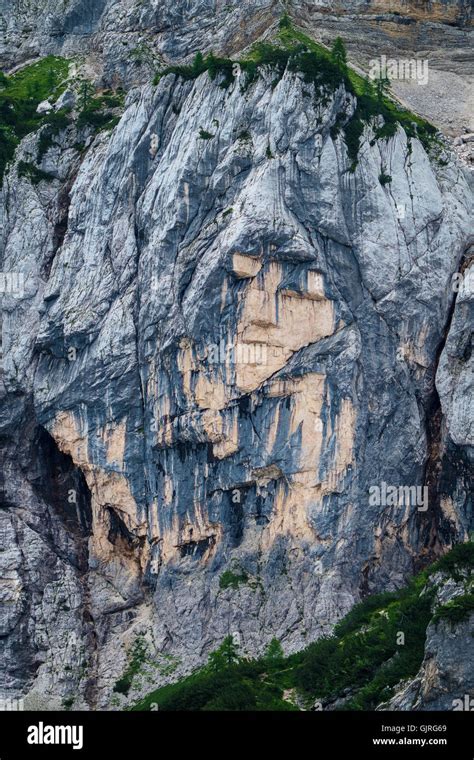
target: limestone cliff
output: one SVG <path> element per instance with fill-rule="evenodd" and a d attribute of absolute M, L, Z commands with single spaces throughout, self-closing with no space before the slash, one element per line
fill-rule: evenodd
<path fill-rule="evenodd" d="M 258 653 L 274 636 L 291 652 L 325 632 L 365 594 L 400 587 L 414 571 L 455 543 L 466 540 L 472 525 L 473 386 L 472 291 L 468 285 L 471 195 L 467 175 L 443 142 L 434 153 L 399 125 L 387 139 L 379 139 L 380 120 L 363 128 L 355 161 L 342 132 L 356 112 L 357 98 L 344 84 L 322 89 L 288 65 L 277 77 L 273 66 L 262 66 L 252 81 L 238 66 L 231 78 L 164 73 L 157 84 L 141 83 L 129 89 L 119 122 L 103 132 L 85 131 L 75 113 L 42 150 L 34 180 L 23 168 L 37 162 L 41 130 L 22 139 L 0 189 L 2 271 L 23 274 L 23 292 L 3 294 L 0 429 L 3 464 L 1 524 L 3 693 L 27 695 L 33 706 L 109 707 L 113 686 L 126 667 L 136 636 L 145 635 L 158 664 L 156 678 L 165 678 L 169 657 L 184 674 L 229 633 L 239 633 L 245 652 Z M 111 43 L 144 27 L 178 58 L 197 49 L 196 36 L 206 35 L 204 2 L 184 11 L 148 7 L 131 27 L 115 6 L 74 3 L 53 34 L 54 11 L 41 12 L 44 33 L 28 36 L 20 51 L 78 53 L 79 34 Z M 421 504 L 372 503 L 370 490 L 383 484 L 427 488 L 429 499 Z M 221 28 L 222 43 L 236 49 L 253 40 L 237 36 L 232 14 Z M 273 4 L 263 2 L 253 18 L 253 32 L 272 23 Z M 17 40 L 23 18 L 15 14 L 8 39 Z M 119 60 L 100 51 L 105 69 Z M 245 3 L 228 12 L 245 18 Z M 452 286 L 455 275 L 462 274 L 460 290 Z"/>

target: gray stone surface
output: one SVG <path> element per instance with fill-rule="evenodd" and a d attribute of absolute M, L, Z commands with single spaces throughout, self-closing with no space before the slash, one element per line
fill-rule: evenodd
<path fill-rule="evenodd" d="M 468 264 L 464 267 L 460 278 L 454 278 L 453 287 L 457 289 L 456 304 L 446 344 L 441 357 L 437 377 L 437 386 L 451 439 L 457 444 L 466 448 L 472 458 L 474 451 L 474 358 L 472 354 L 472 327 L 474 320 L 474 259 L 470 258 Z"/>
<path fill-rule="evenodd" d="M 54 104 L 55 110 L 59 110 L 64 108 L 71 109 L 75 107 L 77 98 L 73 90 L 66 89 L 59 97 Z"/>
<path fill-rule="evenodd" d="M 72 124 L 46 154 L 40 167 L 55 179 L 33 185 L 12 167 L 0 193 L 2 270 L 24 275 L 24 291 L 2 296 L 2 374 L 0 424 L 4 475 L 1 520 L 3 583 L 2 692 L 27 695 L 32 704 L 55 708 L 74 698 L 74 705 L 102 708 L 114 703 L 113 685 L 127 667 L 127 652 L 141 633 L 153 660 L 173 656 L 177 675 L 202 662 L 225 635 L 238 631 L 244 651 L 257 654 L 276 635 L 289 653 L 324 633 L 366 593 L 400 587 L 414 570 L 457 540 L 465 540 L 472 525 L 469 395 L 473 384 L 468 331 L 464 321 L 470 301 L 454 291 L 451 278 L 465 265 L 471 234 L 471 193 L 465 172 L 448 150 L 436 162 L 415 139 L 409 150 L 402 130 L 390 140 L 373 142 L 370 130 L 365 133 L 355 174 L 342 137 L 330 136 L 337 118 L 351 115 L 355 103 L 342 89 L 324 101 L 296 76 L 287 73 L 275 88 L 268 70 L 243 94 L 238 82 L 226 91 L 206 75 L 187 83 L 169 74 L 156 88 L 143 84 L 128 91 L 125 111 L 115 130 L 98 134 L 81 154 L 74 147 L 83 137 Z M 430 487 L 429 508 L 370 504 L 369 488 L 382 484 Z M 207 32 L 205 13 L 193 5 L 190 38 L 167 36 L 169 48 L 182 54 Z M 15 160 L 32 160 L 38 136 L 30 134 L 20 146 Z M 220 582 L 225 570 L 247 578 L 235 589 Z M 164 666 L 149 676 L 153 685 L 169 676 Z M 78 42 L 65 25 L 64 50 Z M 129 694 L 130 701 L 148 689 L 144 682 Z M 393 180 L 381 185 L 382 172 Z"/>

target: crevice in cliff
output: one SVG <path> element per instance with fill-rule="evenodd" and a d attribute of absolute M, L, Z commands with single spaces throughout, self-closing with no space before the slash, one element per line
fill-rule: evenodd
<path fill-rule="evenodd" d="M 52 249 L 50 254 L 45 258 L 40 271 L 41 277 L 48 281 L 54 260 L 63 243 L 67 231 L 69 218 L 69 212 L 71 200 L 70 193 L 77 175 L 77 170 L 73 170 L 66 183 L 61 188 L 58 194 L 55 208 L 54 209 L 54 224 L 52 236 Z"/>
<path fill-rule="evenodd" d="M 107 537 L 108 541 L 112 544 L 119 553 L 136 557 L 136 553 L 141 551 L 145 543 L 145 536 L 138 536 L 128 529 L 118 510 L 109 504 L 104 507 L 107 511 L 109 519 L 109 528 Z"/>
<path fill-rule="evenodd" d="M 428 458 L 425 467 L 423 485 L 428 488 L 428 508 L 426 512 L 419 511 L 415 514 L 418 534 L 419 557 L 415 565 L 415 572 L 440 556 L 445 548 L 450 548 L 457 540 L 457 527 L 443 511 L 441 502 L 443 497 L 450 498 L 455 490 L 454 485 L 467 467 L 461 449 L 456 449 L 453 457 L 453 446 L 449 446 L 445 429 L 440 399 L 436 386 L 436 377 L 441 355 L 445 347 L 450 330 L 456 306 L 457 294 L 454 293 L 448 312 L 441 340 L 437 348 L 432 377 L 432 391 L 424 410 L 426 423 L 426 434 Z M 463 273 L 469 248 L 465 250 L 459 265 L 458 272 Z M 466 471 L 466 484 L 468 476 Z"/>
<path fill-rule="evenodd" d="M 94 709 L 97 702 L 97 680 L 99 651 L 98 638 L 95 619 L 92 613 L 93 606 L 92 604 L 90 583 L 88 574 L 84 574 L 81 580 L 82 586 L 82 620 L 83 634 L 82 636 L 88 660 L 86 669 L 87 675 L 83 688 L 84 698 L 90 709 Z"/>
<path fill-rule="evenodd" d="M 133 307 L 131 311 L 135 338 L 135 352 L 137 371 L 137 380 L 139 392 L 139 399 L 141 419 L 141 426 L 145 433 L 141 438 L 141 445 L 144 489 L 144 507 L 147 512 L 152 508 L 153 500 L 153 495 L 148 472 L 147 438 L 146 431 L 146 378 L 143 370 L 146 365 L 145 358 L 141 355 L 140 346 L 139 317 L 141 306 L 141 296 L 139 282 L 139 274 L 141 250 L 144 240 L 143 231 L 138 226 L 136 216 L 134 219 L 134 230 L 136 249 L 135 259 L 136 269 L 136 280 L 135 297 Z"/>
<path fill-rule="evenodd" d="M 216 545 L 216 535 L 213 534 L 204 538 L 196 540 L 190 540 L 177 545 L 181 559 L 182 558 L 190 556 L 194 558 L 202 559 L 206 553 L 210 551 Z"/>

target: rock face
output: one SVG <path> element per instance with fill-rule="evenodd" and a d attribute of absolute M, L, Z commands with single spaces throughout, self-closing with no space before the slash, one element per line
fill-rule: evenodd
<path fill-rule="evenodd" d="M 471 695 L 474 687 L 474 676 L 472 665 L 474 650 L 474 617 L 471 613 L 465 620 L 456 623 L 446 620 L 433 620 L 427 630 L 424 659 L 419 672 L 414 679 L 405 684 L 391 700 L 380 708 L 391 710 L 440 710 L 471 711 L 473 707 Z M 443 605 L 461 596 L 465 591 L 465 582 L 457 582 L 452 579 L 447 581 L 439 575 L 432 580 L 438 585 L 436 603 Z"/>
<path fill-rule="evenodd" d="M 455 278 L 453 283 L 457 289 L 456 303 L 447 341 L 441 356 L 437 377 L 437 387 L 439 392 L 451 439 L 460 446 L 465 448 L 466 453 L 472 458 L 474 442 L 474 401 L 472 392 L 474 373 L 474 361 L 472 355 L 472 326 L 474 319 L 474 258 L 468 258 L 462 270 Z"/>
<path fill-rule="evenodd" d="M 51 0 L 38 0 L 33 4 L 19 4 L 12 0 L 0 0 L 0 66 L 5 69 L 32 58 L 53 53 L 67 56 L 88 54 L 88 65 L 98 80 L 106 86 L 142 84 L 150 79 L 150 73 L 160 60 L 178 61 L 200 50 L 235 55 L 265 32 L 284 12 L 288 12 L 314 36 L 330 46 L 337 35 L 342 36 L 354 61 L 367 71 L 371 60 L 386 57 L 406 60 L 419 57 L 429 68 L 429 75 L 423 83 L 391 77 L 393 90 L 409 107 L 452 135 L 458 135 L 466 128 L 474 131 L 472 95 L 474 72 L 472 49 L 472 5 L 470 0 L 448 0 L 426 3 L 402 0 L 377 0 L 362 5 L 359 0 L 335 1 L 279 0 L 197 0 L 166 3 L 159 0 L 144 3 L 139 0 L 68 0 L 66 8 Z"/>
<path fill-rule="evenodd" d="M 169 74 L 155 87 L 146 84 L 129 91 L 124 114 L 113 131 L 100 133 L 84 153 L 76 151 L 74 126 L 46 153 L 41 167 L 56 179 L 34 185 L 11 168 L 2 187 L 2 271 L 21 273 L 23 288 L 3 296 L 0 431 L 3 455 L 2 524 L 2 692 L 27 695 L 32 706 L 101 708 L 110 705 L 113 685 L 127 666 L 127 648 L 143 633 L 152 651 L 174 657 L 183 673 L 199 662 L 229 633 L 238 633 L 245 651 L 256 654 L 275 635 L 292 652 L 326 631 L 364 594 L 399 587 L 414 570 L 454 542 L 465 540 L 472 525 L 472 364 L 469 323 L 472 293 L 453 287 L 453 274 L 466 271 L 470 240 L 470 191 L 464 171 L 447 152 L 439 164 L 400 129 L 391 140 L 379 141 L 366 129 L 354 173 L 343 138 L 332 128 L 355 109 L 354 99 L 341 87 L 323 101 L 298 75 L 287 72 L 276 85 L 269 69 L 243 92 L 239 78 L 226 90 L 205 73 L 192 82 Z M 428 500 L 402 505 L 370 498 L 383 485 L 428 488 Z M 24 161 L 35 150 L 36 134 L 24 139 L 16 156 Z M 101 7 L 94 4 L 86 33 L 90 33 Z"/>
<path fill-rule="evenodd" d="M 131 2 L 106 0 L 71 0 L 65 10 L 50 0 L 41 0 L 33 5 L 18 6 L 11 0 L 2 0 L 0 7 L 3 30 L 3 41 L 0 50 L 5 61 L 16 60 L 34 55 L 52 53 L 84 53 L 87 48 L 96 49 L 106 56 L 114 48 L 119 60 L 125 61 L 130 51 L 120 51 L 120 46 L 151 41 L 176 59 L 199 47 L 203 40 L 206 48 L 217 44 L 222 48 L 232 46 L 238 51 L 247 41 L 245 34 L 260 27 L 263 32 L 270 21 L 279 18 L 284 11 L 289 11 L 301 19 L 320 19 L 326 16 L 331 24 L 338 17 L 344 25 L 345 20 L 366 21 L 381 28 L 379 34 L 385 34 L 400 25 L 407 27 L 403 36 L 409 48 L 410 37 L 420 33 L 423 23 L 451 25 L 463 29 L 469 28 L 472 20 L 472 6 L 468 0 L 449 0 L 424 4 L 414 1 L 409 2 L 380 0 L 364 5 L 354 0 L 342 3 L 330 0 L 314 3 L 303 0 L 284 2 L 277 0 L 231 0 L 221 3 L 210 0 L 196 0 L 190 3 L 178 2 L 172 5 L 156 1 L 144 5 L 137 0 Z"/>

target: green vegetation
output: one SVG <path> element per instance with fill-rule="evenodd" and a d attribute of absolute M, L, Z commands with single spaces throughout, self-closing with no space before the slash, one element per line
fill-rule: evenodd
<path fill-rule="evenodd" d="M 87 87 L 91 83 L 85 82 L 80 92 L 80 102 L 81 108 L 77 122 L 78 129 L 88 127 L 96 131 L 113 128 L 117 124 L 120 117 L 113 113 L 113 109 L 122 107 L 124 99 L 123 93 L 114 93 L 116 94 L 105 93 L 99 96 L 93 96 L 94 90 Z"/>
<path fill-rule="evenodd" d="M 214 135 L 207 131 L 201 127 L 199 131 L 199 135 L 200 139 L 207 140 L 213 139 Z"/>
<path fill-rule="evenodd" d="M 156 86 L 162 77 L 172 73 L 184 79 L 189 80 L 195 79 L 207 70 L 212 80 L 216 79 L 218 75 L 222 75 L 221 87 L 226 88 L 230 86 L 234 79 L 233 70 L 233 63 L 230 59 L 220 58 L 211 53 L 204 58 L 201 52 L 198 52 L 195 57 L 191 65 L 180 65 L 167 67 L 155 75 L 153 82 Z"/>
<path fill-rule="evenodd" d="M 346 709 L 372 709 L 389 697 L 392 689 L 400 680 L 414 676 L 420 667 L 423 658 L 426 629 L 432 616 L 431 607 L 435 591 L 426 589 L 420 594 L 415 584 L 400 592 L 387 605 L 386 601 L 368 614 L 365 625 L 355 627 L 345 624 L 342 628 L 336 627 L 333 637 L 315 643 L 307 649 L 302 663 L 296 674 L 296 683 L 307 696 L 314 698 L 331 699 L 336 697 L 348 688 L 358 693 L 347 703 Z M 360 606 L 362 615 L 366 612 L 363 601 Z"/>
<path fill-rule="evenodd" d="M 356 168 L 360 142 L 365 126 L 371 124 L 375 129 L 375 139 L 390 139 L 401 125 L 409 138 L 419 138 L 427 151 L 437 145 L 436 130 L 432 125 L 392 102 L 387 96 L 389 83 L 385 78 L 373 83 L 359 75 L 347 65 L 347 57 L 343 41 L 338 37 L 329 51 L 293 25 L 287 13 L 280 21 L 278 30 L 272 43 L 262 42 L 255 44 L 247 55 L 239 61 L 198 52 L 190 65 L 169 66 L 156 73 L 154 84 L 169 72 L 191 81 L 207 71 L 211 80 L 218 80 L 219 86 L 226 89 L 234 82 L 238 72 L 242 72 L 241 89 L 243 93 L 254 83 L 264 69 L 274 71 L 270 87 L 275 88 L 286 70 L 302 75 L 305 83 L 315 85 L 314 96 L 318 103 L 328 104 L 330 94 L 342 84 L 349 93 L 357 96 L 357 107 L 352 117 L 345 122 L 339 119 L 330 131 L 334 139 L 343 133 L 352 170 Z M 68 62 L 60 57 L 48 56 L 36 63 L 25 67 L 10 77 L 0 71 L 0 182 L 19 142 L 25 135 L 45 125 L 39 140 L 38 157 L 39 161 L 54 143 L 54 139 L 69 123 L 66 111 L 43 115 L 35 113 L 38 105 L 44 99 L 56 100 L 64 88 L 68 71 Z M 123 93 L 106 93 L 94 97 L 94 87 L 84 79 L 79 86 L 79 113 L 77 127 L 95 130 L 112 129 L 120 118 L 114 110 L 123 105 Z M 145 48 L 133 51 L 137 61 L 152 60 Z M 212 139 L 213 135 L 201 127 L 200 139 Z M 375 127 L 375 117 L 383 116 L 383 124 Z M 266 154 L 268 158 L 273 158 L 269 146 Z M 311 92 L 305 88 L 305 95 L 311 98 Z M 174 103 L 173 110 L 179 114 L 179 109 Z"/>
<path fill-rule="evenodd" d="M 295 710 L 294 706 L 282 698 L 280 686 L 271 682 L 272 666 L 268 660 L 250 661 L 242 659 L 231 636 L 227 636 L 217 650 L 210 655 L 208 665 L 177 684 L 171 684 L 155 691 L 137 704 L 134 710 L 149 710 L 153 704 L 157 704 L 160 711 L 190 710 L 203 711 L 237 711 L 250 710 L 254 711 Z M 279 661 L 275 660 L 274 668 L 279 667 Z"/>
<path fill-rule="evenodd" d="M 48 116 L 37 114 L 36 110 L 39 103 L 46 99 L 54 100 L 58 98 L 65 86 L 65 81 L 68 71 L 68 62 L 60 57 L 48 56 L 38 62 L 25 67 L 11 76 L 6 76 L 2 71 L 0 78 L 0 185 L 8 162 L 12 160 L 16 147 L 23 137 L 43 124 Z"/>
<path fill-rule="evenodd" d="M 128 658 L 128 663 L 124 673 L 116 682 L 113 690 L 118 694 L 127 695 L 133 686 L 138 686 L 141 676 L 146 681 L 153 682 L 157 675 L 168 677 L 172 675 L 178 666 L 179 662 L 178 658 L 169 654 L 163 653 L 155 657 L 151 657 L 148 652 L 148 647 L 143 635 L 139 634 L 136 638 L 130 650 Z"/>
<path fill-rule="evenodd" d="M 140 42 L 130 53 L 130 59 L 134 61 L 138 66 L 146 65 L 153 69 L 156 64 L 156 56 L 152 49 L 144 42 Z"/>
<path fill-rule="evenodd" d="M 375 117 L 382 116 L 384 121 L 383 125 L 375 130 L 375 139 L 388 139 L 394 136 L 399 125 L 403 128 L 408 138 L 418 138 L 428 152 L 436 141 L 437 128 L 408 111 L 401 108 L 384 96 L 380 98 L 365 84 L 366 92 L 357 96 L 357 107 L 352 117 L 344 127 L 345 138 L 349 157 L 352 161 L 352 172 L 355 168 L 357 161 L 360 140 L 365 126 L 372 123 Z"/>
<path fill-rule="evenodd" d="M 24 67 L 11 76 L 2 75 L 0 82 L 0 87 L 4 87 L 1 98 L 6 97 L 13 104 L 23 104 L 32 98 L 38 103 L 47 99 L 57 99 L 64 89 L 69 66 L 68 60 L 50 55 L 37 62 Z"/>
<path fill-rule="evenodd" d="M 342 38 L 338 37 L 335 40 L 331 49 L 331 58 L 334 63 L 342 70 L 347 69 L 347 56 L 344 44 Z"/>
<path fill-rule="evenodd" d="M 207 71 L 212 81 L 220 76 L 219 86 L 226 89 L 234 82 L 238 67 L 245 73 L 245 80 L 242 86 L 242 91 L 246 90 L 257 78 L 262 67 L 269 67 L 275 70 L 276 76 L 272 81 L 272 87 L 275 87 L 287 67 L 292 71 L 303 73 L 306 82 L 314 82 L 319 85 L 334 89 L 345 79 L 348 89 L 353 89 L 346 75 L 345 54 L 341 40 L 335 46 L 334 58 L 322 47 L 313 42 L 310 38 L 295 30 L 288 18 L 280 28 L 275 44 L 260 42 L 255 44 L 247 56 L 237 61 L 216 57 L 212 52 L 205 57 L 198 51 L 191 65 L 181 65 L 168 67 L 157 73 L 154 79 L 154 85 L 164 76 L 171 73 L 191 81 Z"/>
<path fill-rule="evenodd" d="M 210 671 L 219 672 L 238 663 L 240 659 L 238 652 L 238 647 L 235 643 L 233 637 L 229 635 L 223 641 L 219 648 L 210 654 L 208 665 Z"/>
<path fill-rule="evenodd" d="M 132 646 L 130 654 L 128 666 L 122 677 L 116 681 L 113 691 L 126 695 L 130 690 L 134 676 L 138 674 L 146 658 L 146 644 L 142 636 L 138 636 Z"/>
<path fill-rule="evenodd" d="M 243 571 L 240 573 L 235 573 L 227 569 L 220 577 L 219 582 L 219 587 L 224 590 L 228 588 L 237 589 L 240 584 L 244 584 L 248 583 L 249 578 L 247 574 Z"/>
<path fill-rule="evenodd" d="M 468 572 L 469 574 L 474 566 L 474 540 L 472 539 L 468 542 L 456 545 L 451 551 L 438 560 L 428 568 L 427 573 L 431 575 L 437 572 L 448 573 L 454 580 L 458 581 L 462 580 L 464 576 L 463 572 Z"/>
<path fill-rule="evenodd" d="M 290 16 L 286 13 L 280 18 L 279 25 L 280 32 L 282 30 L 288 29 L 292 29 L 292 24 Z"/>
<path fill-rule="evenodd" d="M 209 656 L 208 664 L 181 681 L 161 687 L 134 706 L 133 710 L 149 710 L 154 703 L 161 710 L 271 710 L 284 711 L 343 698 L 338 709 L 351 710 L 371 710 L 391 697 L 397 684 L 414 676 L 422 663 L 427 627 L 430 621 L 446 619 L 456 624 L 474 612 L 474 594 L 468 592 L 433 611 L 436 589 L 434 574 L 438 572 L 469 584 L 474 568 L 474 542 L 457 546 L 446 555 L 413 578 L 406 588 L 369 597 L 356 606 L 336 625 L 333 635 L 314 642 L 301 652 L 285 657 L 279 641 L 273 639 L 260 659 L 249 659 L 243 656 L 231 636 L 226 637 L 219 648 Z M 224 587 L 237 587 L 236 575 L 226 571 L 221 578 L 225 578 Z"/>
<path fill-rule="evenodd" d="M 379 174 L 379 181 L 382 186 L 384 186 L 387 184 L 391 183 L 392 179 L 391 175 L 388 174 L 383 171 Z"/>
<path fill-rule="evenodd" d="M 28 178 L 32 184 L 36 185 L 42 180 L 46 181 L 50 181 L 55 178 L 50 174 L 41 170 L 33 164 L 29 162 L 20 161 L 18 164 L 18 176 Z"/>
<path fill-rule="evenodd" d="M 254 45 L 247 59 L 243 59 L 238 62 L 245 75 L 245 80 L 241 90 L 245 91 L 255 81 L 263 67 L 268 67 L 275 70 L 276 75 L 272 81 L 272 89 L 276 86 L 282 77 L 286 69 L 295 73 L 302 73 L 305 83 L 312 83 L 326 93 L 332 92 L 343 83 L 350 92 L 352 87 L 347 75 L 347 67 L 336 62 L 326 50 L 315 43 L 308 37 L 298 32 L 292 27 L 284 27 L 279 32 L 274 44 L 260 42 Z"/>
<path fill-rule="evenodd" d="M 50 112 L 45 118 L 43 122 L 44 126 L 40 134 L 38 141 L 38 146 L 37 161 L 40 162 L 46 153 L 54 144 L 54 137 L 58 136 L 60 132 L 68 127 L 70 123 L 70 119 L 68 116 L 68 111 L 65 109 L 60 109 L 62 110 Z"/>
<path fill-rule="evenodd" d="M 436 612 L 435 616 L 435 620 L 446 620 L 454 624 L 462 622 L 468 619 L 470 615 L 474 613 L 474 594 L 470 593 L 456 597 L 444 605 L 440 606 Z"/>
<path fill-rule="evenodd" d="M 53 56 L 47 56 L 36 63 L 26 66 L 10 77 L 0 71 L 0 186 L 7 165 L 13 158 L 15 150 L 21 139 L 31 132 L 42 128 L 39 136 L 37 161 L 41 161 L 45 154 L 53 145 L 56 137 L 72 123 L 68 109 L 38 114 L 36 110 L 39 103 L 47 99 L 52 103 L 59 97 L 66 87 L 69 65 L 67 60 Z M 113 110 L 123 106 L 124 93 L 120 91 L 114 93 L 106 92 L 94 98 L 94 87 L 89 81 L 83 80 L 79 82 L 78 95 L 78 104 L 80 111 L 77 123 L 78 128 L 89 127 L 96 131 L 100 129 L 111 129 L 117 122 L 119 117 Z M 34 170 L 33 165 L 24 163 L 19 169 L 20 176 L 28 176 L 34 184 L 50 176 L 38 169 Z"/>
<path fill-rule="evenodd" d="M 436 144 L 436 128 L 426 121 L 391 101 L 388 95 L 389 81 L 385 76 L 374 82 L 359 75 L 347 65 L 347 56 L 343 41 L 340 37 L 336 38 L 330 51 L 313 40 L 302 31 L 294 26 L 287 13 L 280 20 L 278 31 L 272 43 L 262 42 L 256 43 L 245 58 L 236 61 L 217 57 L 212 53 L 204 57 L 200 52 L 196 54 L 192 64 L 168 67 L 156 74 L 154 81 L 156 85 L 163 76 L 172 73 L 189 80 L 195 79 L 206 71 L 213 80 L 220 76 L 219 86 L 226 89 L 233 83 L 239 66 L 244 75 L 240 90 L 244 93 L 258 77 L 264 67 L 274 69 L 275 75 L 271 83 L 272 89 L 276 86 L 286 70 L 302 74 L 306 84 L 315 84 L 315 98 L 323 104 L 329 102 L 328 96 L 343 83 L 345 90 L 358 98 L 354 115 L 344 123 L 338 123 L 330 130 L 333 138 L 342 132 L 353 172 L 356 168 L 361 137 L 366 126 L 371 124 L 375 130 L 375 139 L 390 139 L 401 125 L 409 139 L 417 137 L 428 151 Z M 375 127 L 375 118 L 383 117 L 383 125 Z"/>
<path fill-rule="evenodd" d="M 265 661 L 275 664 L 279 663 L 280 665 L 284 660 L 284 654 L 283 649 L 277 638 L 273 638 L 270 642 L 266 649 L 264 656 Z"/>

